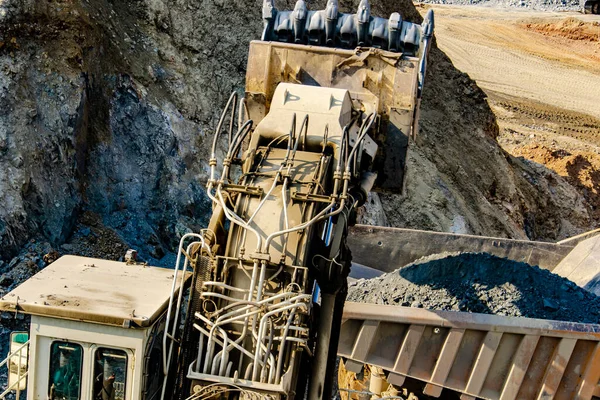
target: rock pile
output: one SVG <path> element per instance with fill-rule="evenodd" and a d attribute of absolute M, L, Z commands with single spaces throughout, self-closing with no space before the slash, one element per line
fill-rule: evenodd
<path fill-rule="evenodd" d="M 485 253 L 446 253 L 423 258 L 398 270 L 373 279 L 358 281 L 349 288 L 348 301 L 416 307 L 437 310 L 447 310 L 545 319 L 587 323 L 600 323 L 600 298 L 579 287 L 571 281 L 535 266 L 498 257 Z"/>

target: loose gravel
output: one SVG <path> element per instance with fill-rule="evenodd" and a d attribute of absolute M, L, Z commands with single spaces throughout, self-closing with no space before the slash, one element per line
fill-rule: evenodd
<path fill-rule="evenodd" d="M 502 315 L 587 323 L 600 323 L 600 298 L 564 278 L 538 267 L 485 253 L 444 253 L 420 259 L 400 269 L 373 279 L 360 279 L 349 287 L 348 300 L 358 302 L 406 306 L 436 310 L 445 310 Z"/>
<path fill-rule="evenodd" d="M 583 1 L 575 0 L 419 0 L 418 3 L 452 5 L 459 5 L 480 6 L 506 8 L 559 12 L 564 11 L 581 11 L 583 7 Z"/>

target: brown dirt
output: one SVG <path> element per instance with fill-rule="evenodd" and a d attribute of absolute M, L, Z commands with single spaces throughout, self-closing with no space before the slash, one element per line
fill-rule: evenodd
<path fill-rule="evenodd" d="M 570 111 L 588 114 L 600 119 L 600 108 L 598 104 L 600 81 L 600 42 L 590 40 L 595 34 L 596 40 L 600 32 L 600 17 L 574 13 L 558 13 L 506 10 L 495 8 L 448 6 L 435 6 L 436 18 L 436 36 L 440 47 L 459 69 L 469 74 L 487 94 L 492 92 L 539 102 Z M 586 40 L 574 40 L 567 36 L 575 37 L 578 29 Z M 546 29 L 544 34 L 535 29 Z M 528 23 L 533 28 L 527 29 Z"/>
<path fill-rule="evenodd" d="M 437 16 L 437 37 L 439 45 L 457 66 L 474 78 L 488 96 L 487 100 L 496 116 L 499 127 L 498 143 L 510 154 L 518 157 L 534 171 L 545 176 L 549 182 L 565 180 L 571 187 L 563 186 L 558 190 L 585 210 L 590 219 L 590 228 L 600 224 L 599 202 L 600 118 L 600 43 L 598 39 L 600 32 L 600 17 L 580 14 L 520 11 L 486 7 L 434 6 Z"/>
<path fill-rule="evenodd" d="M 595 226 L 600 222 L 600 119 L 584 114 L 566 110 L 521 98 L 516 98 L 492 93 L 488 99 L 498 119 L 500 130 L 499 143 L 511 154 L 551 170 L 571 184 L 578 195 L 583 199 Z"/>
<path fill-rule="evenodd" d="M 529 133 L 538 136 L 544 135 L 550 138 L 564 137 L 578 143 L 577 149 L 587 146 L 595 146 L 600 145 L 600 119 L 583 113 L 572 111 L 523 98 L 498 94 L 490 91 L 488 101 L 496 115 L 501 127 Z"/>
<path fill-rule="evenodd" d="M 544 165 L 564 177 L 582 193 L 594 211 L 595 217 L 600 219 L 600 155 L 596 153 L 583 151 L 570 152 L 562 149 L 554 149 L 542 144 L 530 144 L 514 150 L 513 154 L 517 156 L 522 156 L 533 161 Z"/>
<path fill-rule="evenodd" d="M 521 23 L 520 26 L 524 29 L 542 34 L 546 36 L 565 38 L 570 40 L 594 42 L 600 41 L 600 22 L 585 22 L 579 19 L 572 17 L 570 17 L 560 21 L 541 21 L 537 22 Z"/>

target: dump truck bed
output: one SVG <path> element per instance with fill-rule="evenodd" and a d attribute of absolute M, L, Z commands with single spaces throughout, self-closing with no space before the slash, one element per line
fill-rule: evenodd
<path fill-rule="evenodd" d="M 348 359 L 346 369 L 356 372 L 366 363 L 389 371 L 388 380 L 391 384 L 402 385 L 407 376 L 426 382 L 425 394 L 436 397 L 440 396 L 444 387 L 463 393 L 461 399 L 589 399 L 600 394 L 600 325 L 445 311 L 435 311 L 397 306 L 387 306 L 347 302 L 345 305 L 338 354 Z"/>
<path fill-rule="evenodd" d="M 367 363 L 389 371 L 388 382 L 401 386 L 407 376 L 426 383 L 425 394 L 436 397 L 446 388 L 462 393 L 462 399 L 480 398 L 489 399 L 589 399 L 593 396 L 600 397 L 600 325 L 450 311 L 435 311 L 417 308 L 346 302 L 338 354 L 348 359 L 347 368 L 355 372 Z M 353 227 L 349 240 L 354 261 L 378 267 L 381 272 L 390 272 L 421 258 L 441 252 L 484 252 L 511 260 L 529 263 L 571 279 L 582 288 L 594 293 L 597 288 L 595 276 L 600 268 L 600 235 L 594 231 L 557 243 L 548 243 L 400 229 L 363 226 Z"/>

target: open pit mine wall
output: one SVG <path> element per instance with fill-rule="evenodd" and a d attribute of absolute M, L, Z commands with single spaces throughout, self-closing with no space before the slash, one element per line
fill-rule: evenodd
<path fill-rule="evenodd" d="M 167 263 L 163 257 L 174 249 L 177 236 L 205 225 L 211 207 L 204 193 L 209 141 L 219 112 L 232 90 L 242 90 L 249 40 L 261 37 L 261 1 L 131 0 L 118 1 L 98 0 L 6 0 L 0 3 L 0 216 L 0 259 L 8 261 L 32 238 L 42 238 L 57 247 L 68 240 L 82 211 L 91 211 L 150 263 Z M 589 210 L 562 179 L 509 156 L 496 144 L 497 125 L 482 92 L 468 76 L 456 70 L 442 52 L 435 48 L 431 52 L 421 116 L 421 133 L 409 154 L 406 196 L 386 195 L 380 197 L 388 222 L 394 226 L 518 238 L 557 239 L 585 229 L 589 223 Z M 405 19 L 420 22 L 419 14 L 409 0 L 372 1 L 372 14 L 386 17 L 398 10 Z M 279 9 L 293 9 L 292 2 L 278 1 Z M 359 1 L 344 3 L 352 13 Z M 323 9 L 323 0 L 310 6 Z"/>

